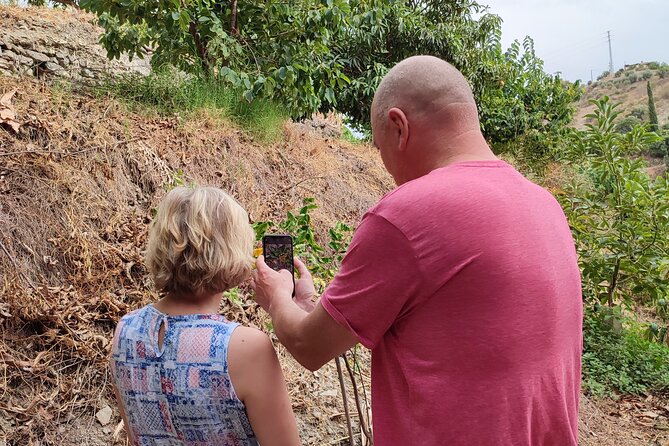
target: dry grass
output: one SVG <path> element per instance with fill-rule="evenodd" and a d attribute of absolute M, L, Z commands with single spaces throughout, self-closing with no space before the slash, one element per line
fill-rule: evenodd
<path fill-rule="evenodd" d="M 101 436 L 111 438 L 90 421 L 92 414 L 111 401 L 106 363 L 112 331 L 116 321 L 128 311 L 156 299 L 142 262 L 147 226 L 158 200 L 175 181 L 219 186 L 233 193 L 256 219 L 278 219 L 299 206 L 304 196 L 313 196 L 321 207 L 313 215 L 321 231 L 339 219 L 353 224 L 391 185 L 372 148 L 322 138 L 286 122 L 283 141 L 268 147 L 256 143 L 251 136 L 204 113 L 185 122 L 177 118 L 144 117 L 131 113 L 115 101 L 94 99 L 84 94 L 74 94 L 26 79 L 0 78 L 0 94 L 18 88 L 14 101 L 18 120 L 24 123 L 18 136 L 0 128 L 0 312 L 2 335 L 0 342 L 0 429 L 10 445 L 57 445 L 81 443 L 75 434 L 84 425 Z M 338 385 L 332 365 L 315 375 L 302 370 L 279 348 L 301 430 L 308 444 L 323 444 L 345 435 Z M 266 321 L 251 299 L 238 304 L 226 303 L 222 311 L 232 319 L 262 327 Z"/>

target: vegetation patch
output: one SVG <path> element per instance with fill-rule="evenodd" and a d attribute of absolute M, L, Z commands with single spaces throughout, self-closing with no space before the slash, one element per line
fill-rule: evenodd
<path fill-rule="evenodd" d="M 104 83 L 96 88 L 98 93 L 107 94 L 124 101 L 136 109 L 147 108 L 154 110 L 163 115 L 178 115 L 187 119 L 197 111 L 206 110 L 213 116 L 232 121 L 261 139 L 265 143 L 276 142 L 281 137 L 284 122 L 289 119 L 288 113 L 282 106 L 268 99 L 260 99 L 250 102 L 244 99 L 241 92 L 228 85 L 214 79 L 197 77 L 180 72 L 172 67 L 151 72 L 148 76 L 134 75 L 119 76 L 107 79 Z"/>

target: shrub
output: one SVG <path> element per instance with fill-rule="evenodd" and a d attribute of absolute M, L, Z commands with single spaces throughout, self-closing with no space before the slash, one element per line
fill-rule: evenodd
<path fill-rule="evenodd" d="M 669 67 L 665 66 L 663 66 L 659 69 L 658 74 L 660 78 L 660 79 L 664 79 L 668 77 L 669 77 Z"/>
<path fill-rule="evenodd" d="M 593 101 L 598 109 L 590 116 L 596 120 L 584 132 L 574 132 L 563 154 L 590 179 L 590 184 L 585 186 L 576 182 L 566 186 L 564 195 L 560 197 L 572 230 L 579 255 L 579 262 L 582 269 L 583 293 L 585 301 L 605 303 L 611 308 L 621 305 L 632 306 L 637 299 L 658 304 L 669 295 L 669 263 L 666 258 L 669 247 L 669 185 L 666 178 L 651 179 L 645 171 L 645 163 L 639 155 L 660 138 L 640 125 L 636 126 L 624 135 L 617 132 L 614 123 L 619 114 L 607 97 L 600 101 Z"/>
<path fill-rule="evenodd" d="M 643 80 L 648 80 L 652 77 L 653 73 L 649 70 L 645 71 L 644 71 L 641 77 L 642 77 Z"/>
<path fill-rule="evenodd" d="M 641 120 L 635 116 L 630 115 L 620 121 L 616 126 L 616 131 L 623 134 L 627 133 L 637 126 L 641 124 Z"/>
<path fill-rule="evenodd" d="M 629 112 L 627 116 L 630 117 L 634 117 L 640 120 L 644 120 L 647 110 L 643 108 L 639 107 L 633 109 Z"/>
<path fill-rule="evenodd" d="M 647 64 L 647 67 L 652 70 L 657 70 L 662 66 L 657 62 L 651 62 Z"/>
<path fill-rule="evenodd" d="M 639 77 L 636 72 L 629 72 L 626 74 L 626 78 L 629 79 L 630 83 L 636 83 L 639 79 Z"/>
<path fill-rule="evenodd" d="M 668 153 L 667 149 L 669 142 L 669 136 L 667 139 L 651 144 L 649 151 L 650 156 L 657 158 L 663 159 Z"/>
<path fill-rule="evenodd" d="M 583 387 L 585 391 L 598 396 L 610 395 L 616 392 L 637 394 L 655 391 L 666 391 L 669 387 L 669 349 L 664 345 L 647 340 L 642 328 L 623 329 L 621 333 L 616 333 L 608 321 L 607 312 L 587 309 L 585 313 L 584 326 L 583 379 Z"/>

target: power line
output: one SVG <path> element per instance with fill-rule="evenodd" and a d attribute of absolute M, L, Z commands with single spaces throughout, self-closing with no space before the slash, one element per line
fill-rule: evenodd
<path fill-rule="evenodd" d="M 586 49 L 589 49 L 595 46 L 602 45 L 606 43 L 606 33 L 602 33 L 597 35 L 597 37 L 592 36 L 592 37 L 575 41 L 571 43 L 565 44 L 560 47 L 544 53 L 545 56 L 551 56 L 556 55 L 562 53 L 566 51 L 572 51 L 577 50 L 582 51 Z"/>

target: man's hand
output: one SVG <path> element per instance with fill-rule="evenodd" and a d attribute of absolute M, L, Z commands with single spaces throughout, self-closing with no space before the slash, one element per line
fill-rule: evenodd
<path fill-rule="evenodd" d="M 358 340 L 354 334 L 331 317 L 320 303 L 314 303 L 315 289 L 311 275 L 303 262 L 295 257 L 294 264 L 299 274 L 299 278 L 295 280 L 295 300 L 292 299 L 293 281 L 290 272 L 285 270 L 278 272 L 271 269 L 260 255 L 256 261 L 257 268 L 252 277 L 251 285 L 255 292 L 257 301 L 271 316 L 275 333 L 281 342 L 302 365 L 310 370 L 315 371 L 331 359 L 341 354 L 356 344 Z"/>
<path fill-rule="evenodd" d="M 312 277 L 306 266 L 299 258 L 295 257 L 294 260 L 294 264 L 299 274 L 299 279 L 296 279 L 295 284 L 295 302 L 301 309 L 307 312 L 311 312 L 314 309 L 315 305 L 314 299 L 316 295 L 316 291 Z"/>
<path fill-rule="evenodd" d="M 270 307 L 275 299 L 284 299 L 288 296 L 292 296 L 292 281 L 288 271 L 284 270 L 277 272 L 270 268 L 265 262 L 263 256 L 259 256 L 256 262 L 257 268 L 252 277 L 251 285 L 255 292 L 256 300 L 264 310 L 270 313 Z M 298 307 L 307 312 L 311 312 L 315 306 L 314 298 L 316 293 L 312 277 L 306 265 L 295 256 L 294 264 L 300 276 L 295 281 L 295 298 L 294 300 Z"/>
<path fill-rule="evenodd" d="M 252 274 L 251 286 L 255 292 L 255 298 L 259 305 L 267 312 L 271 314 L 270 310 L 273 304 L 284 299 L 292 299 L 293 285 L 292 274 L 288 270 L 275 271 L 268 266 L 264 260 L 264 256 L 259 256 L 256 262 L 256 271 Z"/>

